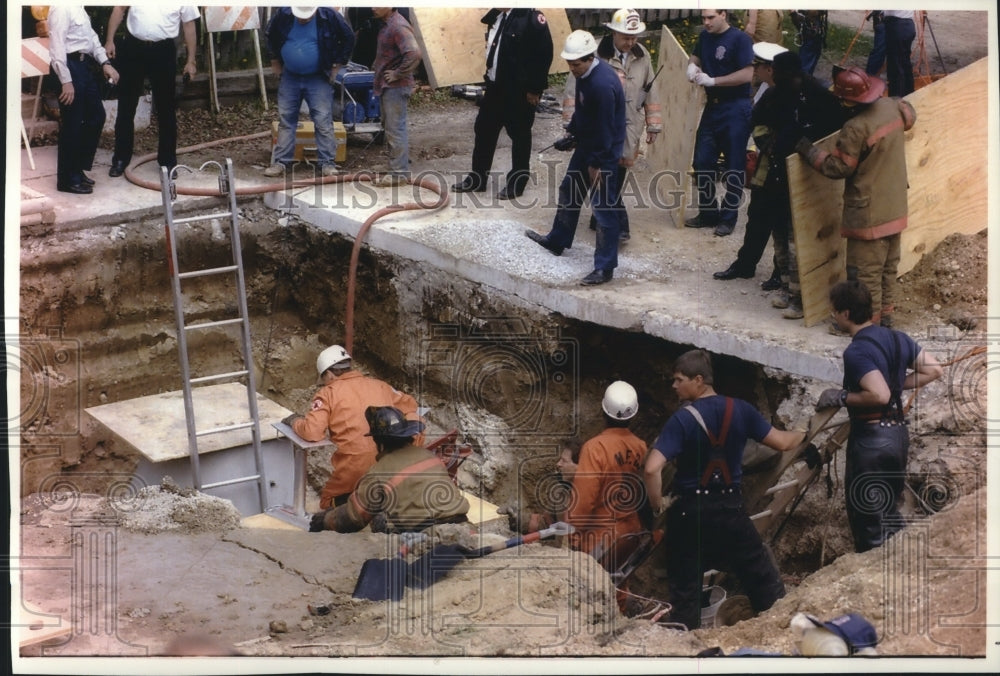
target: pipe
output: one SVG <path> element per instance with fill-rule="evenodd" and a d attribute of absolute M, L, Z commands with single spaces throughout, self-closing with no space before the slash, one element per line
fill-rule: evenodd
<path fill-rule="evenodd" d="M 382 217 L 399 212 L 424 209 L 434 211 L 441 209 L 450 203 L 450 195 L 446 186 L 425 179 L 421 179 L 415 183 L 407 181 L 412 185 L 432 191 L 440 197 L 432 205 L 419 202 L 393 205 L 380 209 L 366 219 L 356 235 L 349 265 L 346 298 L 344 347 L 349 354 L 353 354 L 354 320 L 354 301 L 356 286 L 357 268 L 362 243 L 370 227 Z M 378 174 L 371 172 L 354 173 L 288 182 L 284 181 L 234 189 L 237 195 L 254 195 L 325 183 L 354 182 L 365 180 L 372 182 L 378 178 Z M 253 134 L 216 140 L 177 149 L 178 155 L 234 142 L 253 140 L 269 136 L 271 132 L 261 132 Z M 156 158 L 156 153 L 150 153 L 140 157 L 126 168 L 125 177 L 130 182 L 138 186 L 153 190 L 161 190 L 160 184 L 140 179 L 132 170 Z M 177 186 L 177 194 L 197 196 L 220 196 L 219 188 L 194 188 Z"/>

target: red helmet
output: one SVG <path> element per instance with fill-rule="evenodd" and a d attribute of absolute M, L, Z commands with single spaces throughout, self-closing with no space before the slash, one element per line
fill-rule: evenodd
<path fill-rule="evenodd" d="M 881 97 L 885 89 L 885 82 L 877 77 L 871 77 L 862 69 L 856 66 L 852 66 L 835 73 L 832 91 L 838 97 L 850 101 L 864 104 L 871 103 Z"/>

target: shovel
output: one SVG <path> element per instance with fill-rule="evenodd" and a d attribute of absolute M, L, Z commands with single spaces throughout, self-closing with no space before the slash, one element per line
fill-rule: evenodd
<path fill-rule="evenodd" d="M 549 527 L 529 534 L 512 538 L 500 544 L 473 549 L 459 545 L 439 545 L 410 564 L 406 584 L 413 588 L 424 589 L 432 585 L 444 576 L 460 562 L 466 559 L 480 558 L 495 552 L 548 538 L 556 535 L 563 536 L 573 533 L 575 529 L 567 522 L 556 522 Z"/>
<path fill-rule="evenodd" d="M 426 533 L 414 533 L 405 539 L 396 556 L 391 559 L 369 559 L 364 562 L 352 595 L 354 599 L 376 600 L 400 600 L 403 595 L 408 572 L 406 557 L 412 547 L 427 538 Z"/>

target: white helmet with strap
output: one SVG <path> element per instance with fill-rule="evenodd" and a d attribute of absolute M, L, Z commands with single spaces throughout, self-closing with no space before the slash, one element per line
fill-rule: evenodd
<path fill-rule="evenodd" d="M 327 370 L 332 367 L 346 361 L 350 361 L 351 357 L 343 347 L 339 345 L 333 345 L 323 350 L 318 356 L 316 364 L 318 374 L 321 375 Z"/>

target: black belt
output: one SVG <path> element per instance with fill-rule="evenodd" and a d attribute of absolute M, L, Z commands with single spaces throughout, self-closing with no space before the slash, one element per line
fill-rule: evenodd
<path fill-rule="evenodd" d="M 158 40 L 147 40 L 139 38 L 135 36 L 130 33 L 126 32 L 125 36 L 130 39 L 143 44 L 150 45 L 155 45 L 168 42 L 173 44 L 174 39 L 170 38 Z"/>
<path fill-rule="evenodd" d="M 84 61 L 90 56 L 88 53 L 81 51 L 74 51 L 76 52 L 67 53 L 67 60 L 73 60 Z"/>
<path fill-rule="evenodd" d="M 709 105 L 715 105 L 737 101 L 743 97 L 729 97 L 713 96 L 709 96 L 707 100 Z"/>

